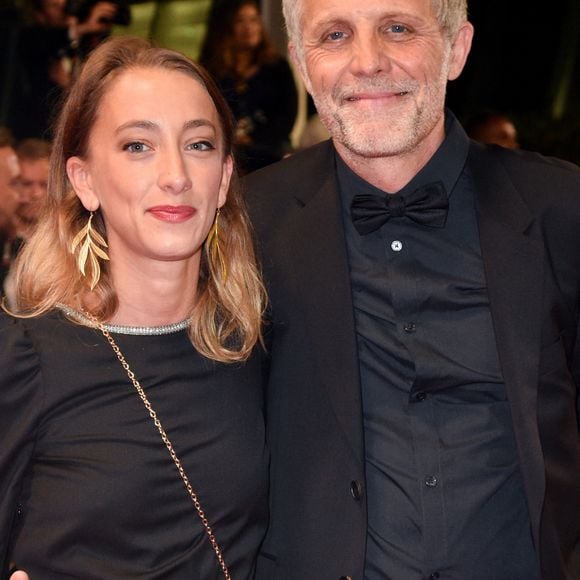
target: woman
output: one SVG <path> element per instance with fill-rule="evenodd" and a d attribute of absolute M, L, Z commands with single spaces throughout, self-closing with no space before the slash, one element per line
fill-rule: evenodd
<path fill-rule="evenodd" d="M 28 572 L 32 578 L 246 578 L 252 575 L 254 558 L 266 527 L 267 466 L 261 392 L 260 330 L 264 296 L 232 162 L 232 123 L 225 103 L 208 75 L 184 56 L 137 39 L 113 39 L 92 52 L 61 113 L 54 142 L 47 209 L 17 262 L 18 314 L 0 317 L 0 413 L 4 419 L 0 426 L 0 551 L 2 560 Z"/>
<path fill-rule="evenodd" d="M 247 173 L 280 159 L 290 151 L 290 136 L 297 113 L 297 92 L 292 71 L 286 59 L 277 54 L 264 29 L 257 0 L 239 0 L 232 3 L 227 3 L 213 14 L 208 25 L 208 32 L 201 52 L 200 61 L 216 79 L 237 120 L 236 140 L 237 146 L 237 158 L 243 172 Z"/>

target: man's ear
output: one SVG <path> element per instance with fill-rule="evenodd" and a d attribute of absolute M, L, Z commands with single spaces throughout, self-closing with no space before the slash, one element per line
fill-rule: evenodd
<path fill-rule="evenodd" d="M 66 169 L 69 180 L 76 194 L 87 211 L 95 211 L 100 207 L 100 202 L 94 191 L 92 178 L 86 161 L 79 157 L 75 156 L 68 159 L 66 163 Z"/>
<path fill-rule="evenodd" d="M 459 77 L 464 67 L 471 48 L 474 31 L 473 25 L 467 21 L 462 24 L 457 33 L 451 48 L 451 54 L 448 77 L 448 80 L 454 80 Z"/>

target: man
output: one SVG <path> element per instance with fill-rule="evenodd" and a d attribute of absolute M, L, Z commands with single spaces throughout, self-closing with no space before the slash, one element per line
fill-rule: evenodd
<path fill-rule="evenodd" d="M 20 177 L 18 182 L 19 204 L 16 213 L 19 222 L 21 238 L 27 238 L 36 224 L 44 201 L 47 194 L 49 167 L 49 161 L 51 150 L 50 142 L 40 139 L 30 138 L 22 141 L 17 145 L 16 152 L 20 168 Z"/>
<path fill-rule="evenodd" d="M 16 154 L 12 146 L 11 135 L 7 129 L 0 127 L 0 252 L 0 295 L 4 279 L 10 264 L 10 253 L 11 243 L 15 233 L 14 228 L 14 216 L 18 203 L 18 199 L 17 184 L 19 176 L 19 166 Z"/>
<path fill-rule="evenodd" d="M 17 183 L 18 196 L 19 200 L 13 219 L 14 231 L 12 239 L 5 245 L 4 258 L 4 267 L 9 268 L 24 241 L 28 238 L 36 226 L 40 212 L 47 194 L 50 151 L 51 153 L 51 145 L 49 141 L 33 138 L 22 140 L 17 146 L 16 151 L 20 173 Z M 13 305 L 15 301 L 15 280 L 8 270 L 4 277 L 3 293 L 9 306 Z"/>
<path fill-rule="evenodd" d="M 290 51 L 332 139 L 247 177 L 245 182 L 271 299 L 270 354 L 267 415 L 271 450 L 271 522 L 258 564 L 259 580 L 419 579 L 490 580 L 578 580 L 580 573 L 576 548 L 580 535 L 580 464 L 577 337 L 580 279 L 580 173 L 575 166 L 523 152 L 491 148 L 470 141 L 444 104 L 446 83 L 460 75 L 470 49 L 473 29 L 466 19 L 466 0 L 283 0 Z"/>

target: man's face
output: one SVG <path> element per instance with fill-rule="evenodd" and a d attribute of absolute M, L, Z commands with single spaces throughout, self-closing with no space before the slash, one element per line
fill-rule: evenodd
<path fill-rule="evenodd" d="M 67 22 L 67 16 L 65 8 L 66 2 L 65 0 L 44 0 L 42 3 L 42 10 L 41 17 L 44 25 L 51 27 L 55 27 L 66 26 Z"/>
<path fill-rule="evenodd" d="M 6 230 L 11 223 L 19 201 L 17 188 L 17 184 L 19 177 L 19 164 L 15 153 L 12 147 L 7 146 L 5 147 L 0 147 L 0 232 Z"/>
<path fill-rule="evenodd" d="M 18 181 L 18 187 L 20 202 L 17 211 L 18 217 L 29 224 L 37 223 L 39 213 L 47 194 L 49 163 L 48 157 L 40 159 L 20 159 L 20 177 Z"/>
<path fill-rule="evenodd" d="M 441 140 L 443 136 L 443 112 L 447 81 L 459 75 L 470 47 L 472 27 L 466 22 L 452 43 L 439 25 L 432 3 L 425 0 L 302 0 L 303 61 L 298 63 L 309 91 L 312 95 L 321 118 L 340 150 L 345 147 L 351 155 L 369 158 L 402 155 L 412 151 L 431 137 Z"/>

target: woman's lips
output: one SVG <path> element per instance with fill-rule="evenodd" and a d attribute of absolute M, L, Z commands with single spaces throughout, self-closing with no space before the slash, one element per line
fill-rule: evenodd
<path fill-rule="evenodd" d="M 189 220 L 196 213 L 196 209 L 191 206 L 182 205 L 180 206 L 162 205 L 164 206 L 155 206 L 147 210 L 157 219 L 168 222 L 177 223 L 183 222 Z"/>

